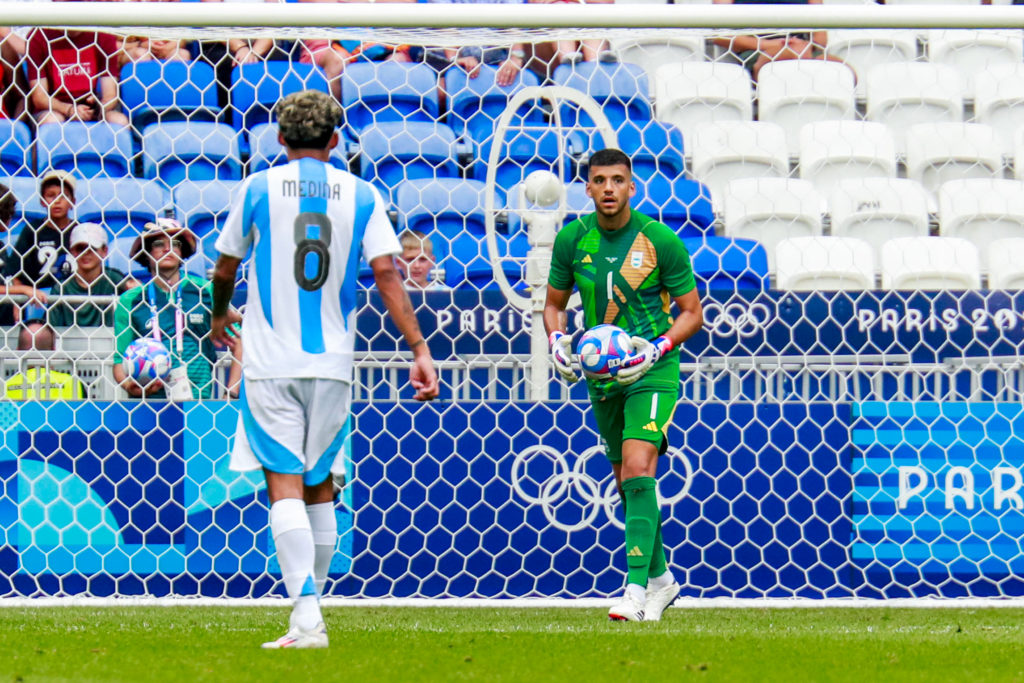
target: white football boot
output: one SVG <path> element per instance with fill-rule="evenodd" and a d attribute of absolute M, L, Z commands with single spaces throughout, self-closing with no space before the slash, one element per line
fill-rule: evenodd
<path fill-rule="evenodd" d="M 673 581 L 659 589 L 648 587 L 646 594 L 645 614 L 644 621 L 660 621 L 664 610 L 672 604 L 678 598 L 680 591 L 680 586 L 677 582 Z"/>
<path fill-rule="evenodd" d="M 292 626 L 286 634 L 274 641 L 262 643 L 262 649 L 319 649 L 328 647 L 328 637 L 324 623 L 320 621 L 314 629 L 309 630 L 302 629 L 297 626 Z"/>
<path fill-rule="evenodd" d="M 634 591 L 632 591 L 627 587 L 623 597 L 610 608 L 608 615 L 609 619 L 615 621 L 645 621 L 645 606 L 643 598 L 638 597 Z"/>

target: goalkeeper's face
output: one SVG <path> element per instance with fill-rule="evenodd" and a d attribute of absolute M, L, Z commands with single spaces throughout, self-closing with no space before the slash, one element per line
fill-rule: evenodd
<path fill-rule="evenodd" d="M 587 193 L 594 201 L 597 212 L 608 218 L 616 217 L 628 212 L 631 197 L 635 195 L 636 190 L 629 168 L 623 164 L 616 165 L 592 167 L 587 185 Z"/>

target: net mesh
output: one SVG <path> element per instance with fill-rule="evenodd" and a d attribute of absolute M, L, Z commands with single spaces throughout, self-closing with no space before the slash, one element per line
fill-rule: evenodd
<path fill-rule="evenodd" d="M 7 398 L 0 407 L 0 596 L 49 594 L 257 596 L 281 592 L 261 477 L 228 472 L 227 461 L 238 417 L 232 358 L 209 343 L 209 295 L 204 288 L 233 193 L 246 176 L 287 161 L 270 112 L 281 96 L 307 87 L 335 94 L 346 112 L 332 162 L 373 183 L 387 201 L 404 248 L 399 263 L 442 379 L 441 400 L 421 407 L 410 400 L 407 353 L 376 292 L 368 265 L 360 264 L 357 363 L 345 477 L 337 478 L 340 542 L 327 589 L 331 595 L 444 597 L 599 596 L 617 592 L 625 580 L 619 500 L 581 387 L 560 385 L 530 343 L 537 320 L 522 300 L 543 283 L 543 269 L 528 260 L 548 214 L 567 220 L 594 210 L 585 188 L 586 160 L 604 145 L 599 128 L 577 100 L 553 95 L 524 101 L 505 128 L 495 126 L 516 93 L 529 86 L 562 85 L 593 98 L 634 165 L 637 209 L 659 218 L 685 239 L 705 308 L 706 328 L 683 348 L 684 380 L 659 475 L 666 548 L 687 596 L 792 596 L 1019 595 L 1022 482 L 1019 458 L 1024 231 L 1022 38 L 1020 31 L 635 31 L 320 29 L 225 31 L 219 29 L 21 30 L 24 47 L 6 58 L 0 152 L 9 234 L 3 265 L 9 296 L 0 311 L 6 335 L 0 357 Z M 193 401 L 129 397 L 116 374 L 127 343 L 145 325 L 127 302 L 152 275 L 133 249 L 148 222 L 175 217 L 196 236 L 196 252 L 183 263 L 198 296 L 187 352 Z M 521 185 L 537 169 L 556 173 L 566 189 L 555 210 L 530 203 Z M 74 224 L 95 223 L 103 240 L 71 244 Z M 495 267 L 503 271 L 512 291 L 497 286 Z M 244 274 L 234 302 L 245 302 Z M 539 362 L 546 382 L 530 380 Z M 487 250 L 491 230 L 499 259 Z"/>

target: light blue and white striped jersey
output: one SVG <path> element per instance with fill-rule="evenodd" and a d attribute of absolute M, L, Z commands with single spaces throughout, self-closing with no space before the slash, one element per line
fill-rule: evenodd
<path fill-rule="evenodd" d="M 360 178 L 315 159 L 303 158 L 250 175 L 239 190 L 215 247 L 220 253 L 242 259 L 251 246 L 253 251 L 248 273 L 248 299 L 243 322 L 243 367 L 245 377 L 252 379 L 289 378 L 326 378 L 351 382 L 354 350 L 357 279 L 361 255 L 368 262 L 379 256 L 401 253 L 401 247 L 386 213 L 386 206 L 377 190 Z"/>

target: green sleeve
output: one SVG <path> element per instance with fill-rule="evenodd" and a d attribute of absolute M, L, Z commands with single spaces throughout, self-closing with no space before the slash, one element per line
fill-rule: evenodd
<path fill-rule="evenodd" d="M 554 242 L 548 284 L 555 289 L 572 291 L 575 281 L 572 270 L 572 265 L 576 246 L 578 231 L 581 224 L 579 220 L 575 220 L 562 228 L 557 234 Z"/>
<path fill-rule="evenodd" d="M 669 294 L 673 298 L 686 294 L 695 289 L 696 284 L 689 254 L 682 240 L 668 227 L 659 225 L 657 229 L 649 236 L 655 247 L 658 257 L 661 280 Z"/>
<path fill-rule="evenodd" d="M 131 310 L 138 296 L 136 292 L 139 288 L 135 288 L 119 296 L 115 307 L 114 326 L 116 344 L 114 358 L 114 362 L 119 363 L 123 361 L 124 354 L 128 346 L 136 337 L 131 324 Z"/>

